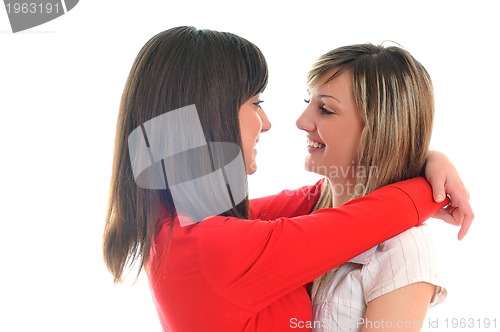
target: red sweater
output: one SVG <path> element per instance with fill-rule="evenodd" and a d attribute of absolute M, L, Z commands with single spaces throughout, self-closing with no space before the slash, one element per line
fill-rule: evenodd
<path fill-rule="evenodd" d="M 182 228 L 176 218 L 174 222 L 171 239 L 169 244 L 169 219 L 155 237 L 150 260 L 146 269 L 159 316 L 164 332 L 257 331 L 271 332 L 304 330 L 310 331 L 312 315 L 311 302 L 304 285 L 326 272 L 379 243 L 426 220 L 446 203 L 433 203 L 430 185 L 422 178 L 402 182 L 384 187 L 366 196 L 349 202 L 338 208 L 318 210 L 308 215 L 319 195 L 321 183 L 293 191 L 284 191 L 277 195 L 250 201 L 252 220 L 215 216 Z"/>

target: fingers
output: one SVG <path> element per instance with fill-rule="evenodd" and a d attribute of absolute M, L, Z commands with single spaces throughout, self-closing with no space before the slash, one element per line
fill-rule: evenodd
<path fill-rule="evenodd" d="M 443 201 L 445 201 L 444 200 L 446 196 L 444 190 L 442 190 L 440 189 L 445 187 L 444 186 L 440 186 L 439 189 L 433 189 L 433 198 L 435 202 L 439 203 Z"/>
<path fill-rule="evenodd" d="M 443 202 L 448 196 L 451 203 L 444 209 L 435 214 L 434 217 L 451 224 L 456 225 L 461 227 L 457 239 L 462 240 L 467 233 L 471 225 L 474 218 L 474 214 L 469 203 L 470 196 L 455 168 L 446 156 L 441 153 L 434 151 L 430 151 L 427 160 L 425 171 L 425 175 L 432 188 L 434 201 L 439 202 Z"/>
<path fill-rule="evenodd" d="M 438 173 L 437 175 L 429 174 L 427 178 L 432 188 L 434 201 L 438 202 L 438 203 L 443 201 L 446 197 L 445 187 L 445 183 L 446 181 L 445 176 L 440 176 Z"/>
<path fill-rule="evenodd" d="M 458 226 L 462 225 L 464 217 L 464 214 L 461 209 L 458 208 L 453 206 L 450 203 L 450 213 L 452 216 L 455 222 Z"/>
<path fill-rule="evenodd" d="M 444 221 L 449 224 L 461 227 L 458 234 L 458 240 L 462 240 L 467 233 L 471 225 L 474 218 L 474 214 L 470 206 L 467 201 L 466 203 L 459 203 L 460 207 L 453 204 L 448 205 L 444 208 L 439 210 L 433 217 Z"/>
<path fill-rule="evenodd" d="M 447 178 L 454 175 L 454 168 L 448 158 L 443 154 L 439 152 L 435 151 L 430 151 L 427 158 L 427 162 L 425 170 L 425 176 L 428 181 L 431 185 L 433 193 L 433 199 L 438 203 L 443 201 L 446 197 L 447 192 L 445 187 Z"/>
<path fill-rule="evenodd" d="M 463 214 L 463 219 L 462 223 L 461 228 L 458 235 L 458 239 L 461 240 L 464 238 L 468 231 L 471 226 L 472 222 L 474 218 L 474 214 L 471 207 L 468 203 L 468 200 L 467 203 L 468 207 L 469 208 L 465 207 L 465 211 Z"/>
<path fill-rule="evenodd" d="M 461 213 L 459 209 L 450 204 L 444 208 L 445 212 L 450 216 L 452 221 L 450 223 L 457 226 L 461 226 L 462 225 L 463 217 L 463 213 Z"/>
<path fill-rule="evenodd" d="M 458 235 L 458 239 L 461 240 L 465 237 L 471 225 L 474 218 L 474 214 L 471 206 L 469 202 L 470 195 L 465 188 L 458 193 L 450 194 L 450 205 L 451 207 L 449 211 L 455 220 L 456 225 L 462 226 Z"/>
<path fill-rule="evenodd" d="M 442 209 L 441 209 L 432 216 L 433 218 L 441 220 L 447 223 L 452 225 L 459 226 L 455 221 L 455 220 L 451 214 L 444 208 Z"/>

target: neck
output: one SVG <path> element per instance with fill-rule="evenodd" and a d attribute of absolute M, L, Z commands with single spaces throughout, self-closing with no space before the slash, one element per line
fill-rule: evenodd
<path fill-rule="evenodd" d="M 333 179 L 327 178 L 331 186 L 333 201 L 333 207 L 338 207 L 346 203 L 352 196 L 354 192 L 356 182 L 355 179 L 341 178 L 337 178 Z"/>

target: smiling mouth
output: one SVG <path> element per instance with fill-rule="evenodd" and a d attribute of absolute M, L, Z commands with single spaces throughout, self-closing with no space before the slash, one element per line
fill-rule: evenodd
<path fill-rule="evenodd" d="M 312 140 L 307 140 L 307 146 L 311 148 L 315 148 L 320 149 L 324 148 L 326 145 L 322 143 Z"/>

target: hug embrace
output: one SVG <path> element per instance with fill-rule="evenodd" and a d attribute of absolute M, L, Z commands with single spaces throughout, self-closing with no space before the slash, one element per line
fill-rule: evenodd
<path fill-rule="evenodd" d="M 423 320 L 429 306 L 443 301 L 447 292 L 437 273 L 429 230 L 421 223 L 433 216 L 460 227 L 459 240 L 464 237 L 474 218 L 467 192 L 454 167 L 442 153 L 429 151 L 434 109 L 432 82 L 425 68 L 403 48 L 363 44 L 340 47 L 320 56 L 307 75 L 308 98 L 303 112 L 295 124 L 307 137 L 306 169 L 324 176 L 322 180 L 303 188 L 283 191 L 268 197 L 248 200 L 247 177 L 257 171 L 255 146 L 262 135 L 271 129 L 271 122 L 264 111 L 260 96 L 269 81 L 266 59 L 256 45 L 234 34 L 185 26 L 172 28 L 154 36 L 142 47 L 133 64 L 123 92 L 116 130 L 113 170 L 103 244 L 104 259 L 117 284 L 132 265 L 138 264 L 147 274 L 158 316 L 164 331 L 277 331 L 303 330 L 344 331 L 361 320 L 376 321 Z M 369 332 L 370 326 L 360 325 L 356 330 Z M 292 326 L 292 320 L 311 323 Z"/>

